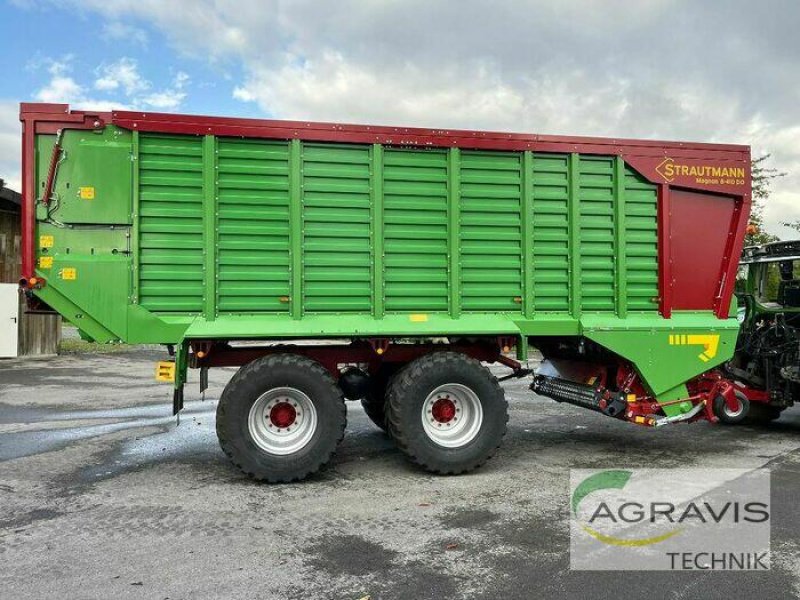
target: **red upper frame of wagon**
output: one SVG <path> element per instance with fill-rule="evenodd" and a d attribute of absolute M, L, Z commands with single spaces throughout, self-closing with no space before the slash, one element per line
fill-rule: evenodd
<path fill-rule="evenodd" d="M 749 160 L 749 146 L 738 145 L 574 136 L 541 135 L 503 132 L 384 126 L 191 115 L 132 111 L 99 112 L 72 110 L 65 104 L 21 103 L 20 119 L 37 121 L 37 133 L 53 133 L 63 126 L 89 129 L 109 124 L 132 130 L 182 134 L 233 136 L 263 138 L 354 143 L 376 143 L 405 146 L 454 147 L 494 150 L 531 150 L 543 152 L 573 152 L 616 155 L 630 153 L 643 156 L 708 159 L 727 161 Z"/>

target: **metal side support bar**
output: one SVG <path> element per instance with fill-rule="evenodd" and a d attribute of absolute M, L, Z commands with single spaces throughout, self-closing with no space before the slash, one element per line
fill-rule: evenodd
<path fill-rule="evenodd" d="M 683 421 L 687 421 L 699 413 L 706 405 L 706 401 L 704 400 L 695 405 L 690 411 L 676 415 L 666 417 L 658 418 L 654 421 L 654 426 L 658 427 Z"/>
<path fill-rule="evenodd" d="M 188 357 L 189 347 L 187 342 L 183 341 L 176 347 L 175 358 L 175 375 L 173 397 L 173 415 L 177 416 L 177 424 L 181 423 L 179 414 L 184 405 L 184 384 L 186 383 L 188 366 Z"/>
<path fill-rule="evenodd" d="M 63 134 L 63 129 L 58 131 L 51 155 L 45 187 L 40 202 L 46 205 L 49 204 L 52 194 L 56 175 L 62 152 L 61 142 Z"/>

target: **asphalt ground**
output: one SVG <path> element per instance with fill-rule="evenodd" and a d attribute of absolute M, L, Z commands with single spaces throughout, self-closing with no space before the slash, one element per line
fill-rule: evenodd
<path fill-rule="evenodd" d="M 306 481 L 282 486 L 255 483 L 236 470 L 219 449 L 213 428 L 216 402 L 233 369 L 212 370 L 205 401 L 199 401 L 196 372 L 190 372 L 186 409 L 179 427 L 170 413 L 170 388 L 153 381 L 153 364 L 163 353 L 147 349 L 109 354 L 67 355 L 49 359 L 0 362 L 0 597 L 12 599 L 153 598 L 332 598 L 341 599 L 510 598 L 787 598 L 800 596 L 800 525 L 793 509 L 800 494 L 800 409 L 791 409 L 772 425 L 728 427 L 701 424 L 645 429 L 531 395 L 523 381 L 505 382 L 511 417 L 505 442 L 497 456 L 475 473 L 456 477 L 431 476 L 408 463 L 387 437 L 368 420 L 358 403 L 348 403 L 348 432 L 329 468 Z M 568 484 L 570 468 L 649 467 L 694 467 L 770 468 L 772 475 L 772 569 L 767 572 L 582 572 L 569 570 Z"/>

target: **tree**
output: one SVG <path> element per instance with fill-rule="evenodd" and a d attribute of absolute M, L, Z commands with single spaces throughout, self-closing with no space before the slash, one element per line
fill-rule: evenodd
<path fill-rule="evenodd" d="M 763 231 L 763 217 L 764 203 L 768 200 L 771 190 L 772 180 L 786 176 L 786 173 L 765 165 L 772 155 L 767 154 L 751 160 L 752 184 L 752 204 L 750 218 L 750 226 L 745 238 L 745 246 L 758 245 L 779 240 L 777 236 Z M 800 227 L 800 221 L 797 226 Z"/>

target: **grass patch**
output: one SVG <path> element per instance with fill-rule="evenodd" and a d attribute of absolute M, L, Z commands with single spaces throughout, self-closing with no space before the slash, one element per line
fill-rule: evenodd
<path fill-rule="evenodd" d="M 136 346 L 120 343 L 104 343 L 88 342 L 81 339 L 67 339 L 60 342 L 59 349 L 59 354 L 82 354 L 89 353 L 94 354 L 124 352 L 132 350 Z"/>

